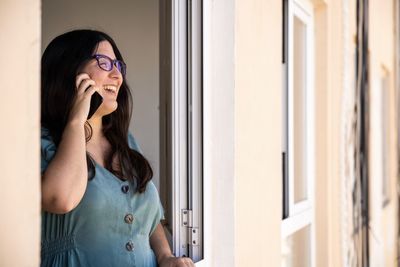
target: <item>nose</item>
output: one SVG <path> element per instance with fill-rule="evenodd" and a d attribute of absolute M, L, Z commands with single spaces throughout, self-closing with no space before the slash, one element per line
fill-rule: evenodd
<path fill-rule="evenodd" d="M 122 79 L 122 75 L 121 73 L 115 65 L 114 63 L 112 70 L 109 72 L 111 77 L 115 79 Z"/>

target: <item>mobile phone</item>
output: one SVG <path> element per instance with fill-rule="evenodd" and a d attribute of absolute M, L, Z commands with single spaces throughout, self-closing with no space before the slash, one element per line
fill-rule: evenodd
<path fill-rule="evenodd" d="M 97 110 L 103 101 L 103 99 L 101 95 L 100 95 L 96 90 L 92 96 L 91 95 L 90 108 L 87 120 L 88 118 L 88 121 L 91 117 Z"/>

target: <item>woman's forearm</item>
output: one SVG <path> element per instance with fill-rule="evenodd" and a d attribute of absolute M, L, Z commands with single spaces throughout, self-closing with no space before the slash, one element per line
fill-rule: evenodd
<path fill-rule="evenodd" d="M 44 210 L 55 213 L 67 213 L 78 205 L 83 196 L 86 189 L 88 179 L 87 174 L 86 149 L 84 125 L 77 122 L 70 122 L 65 128 L 61 140 L 54 157 L 43 174 L 41 183 L 42 193 L 42 206 Z"/>
<path fill-rule="evenodd" d="M 150 243 L 152 248 L 155 253 L 157 260 L 159 264 L 166 258 L 173 257 L 173 255 L 169 246 L 169 244 L 165 235 L 163 227 L 161 223 L 159 223 L 156 228 L 152 235 L 150 237 Z"/>

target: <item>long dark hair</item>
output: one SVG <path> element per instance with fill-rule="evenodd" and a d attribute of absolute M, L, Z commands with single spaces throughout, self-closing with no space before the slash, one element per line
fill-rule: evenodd
<path fill-rule="evenodd" d="M 43 54 L 41 62 L 41 123 L 42 127 L 47 128 L 56 146 L 60 143 L 62 134 L 66 125 L 76 92 L 75 87 L 75 80 L 80 68 L 91 59 L 101 41 L 108 41 L 112 47 L 117 59 L 123 61 L 122 55 L 111 37 L 103 32 L 92 30 L 74 30 L 61 35 L 55 38 L 47 47 Z M 103 133 L 111 145 L 111 151 L 105 157 L 105 166 L 108 170 L 121 179 L 136 180 L 137 190 L 141 193 L 145 191 L 147 182 L 151 180 L 153 173 L 149 163 L 140 153 L 129 148 L 128 141 L 129 124 L 132 113 L 132 96 L 128 85 L 124 76 L 124 78 L 117 98 L 118 106 L 117 110 L 108 115 L 103 117 Z M 95 167 L 93 159 L 86 153 L 88 169 L 88 178 L 91 179 L 95 176 Z M 115 170 L 112 166 L 112 159 L 115 154 L 120 163 L 120 170 Z M 85 131 L 92 132 L 89 124 L 85 123 Z"/>

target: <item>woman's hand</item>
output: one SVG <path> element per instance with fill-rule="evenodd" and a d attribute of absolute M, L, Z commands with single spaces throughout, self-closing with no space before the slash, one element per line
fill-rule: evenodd
<path fill-rule="evenodd" d="M 171 257 L 164 258 L 160 263 L 159 266 L 162 267 L 193 267 L 195 266 L 193 262 L 190 258 L 182 257 L 179 258 L 171 256 Z"/>
<path fill-rule="evenodd" d="M 195 266 L 191 259 L 185 257 L 177 258 L 173 256 L 164 232 L 163 226 L 159 223 L 156 228 L 152 235 L 150 236 L 150 240 L 151 246 L 155 253 L 158 262 L 160 267 L 193 267 Z"/>
<path fill-rule="evenodd" d="M 83 125 L 86 121 L 89 113 L 91 96 L 93 95 L 95 91 L 98 91 L 98 89 L 95 85 L 95 81 L 91 79 L 89 75 L 85 73 L 82 73 L 76 76 L 76 87 L 77 93 L 72 106 L 69 116 L 69 121 L 76 122 Z"/>

